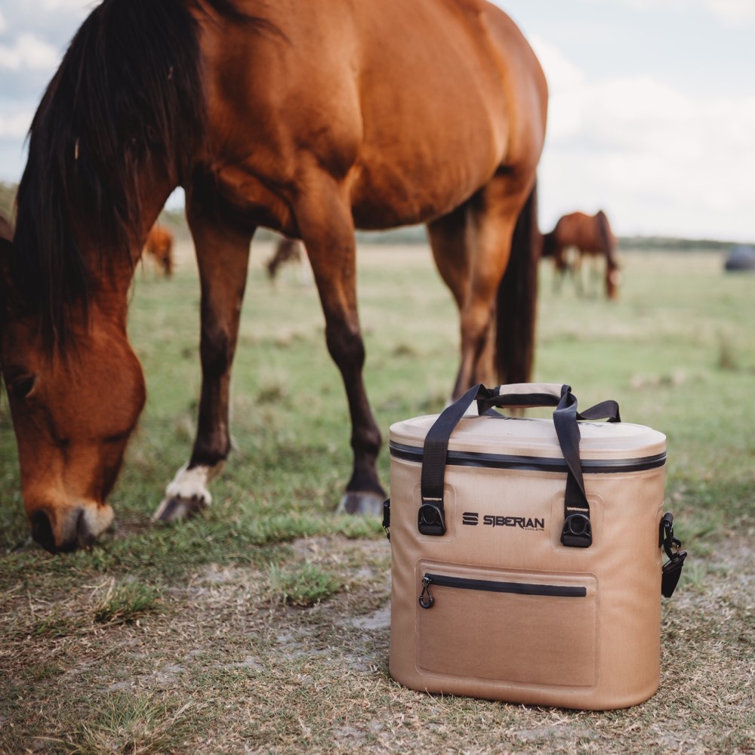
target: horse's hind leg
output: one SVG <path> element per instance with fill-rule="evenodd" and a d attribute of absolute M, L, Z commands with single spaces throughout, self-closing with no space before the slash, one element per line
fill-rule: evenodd
<path fill-rule="evenodd" d="M 493 355 L 490 321 L 490 309 L 476 308 L 478 319 L 475 326 L 470 320 L 473 253 L 472 248 L 475 238 L 474 213 L 470 203 L 465 203 L 451 213 L 427 225 L 429 240 L 438 271 L 453 296 L 461 317 L 462 344 L 466 334 L 468 344 L 472 339 L 475 345 L 467 350 L 467 360 L 464 359 L 465 349 L 462 345 L 462 361 L 453 391 L 454 396 L 459 395 L 466 387 L 474 382 L 489 382 L 494 378 Z M 473 329 L 481 331 L 479 337 L 470 336 Z M 485 317 L 485 325 L 480 321 Z"/>
<path fill-rule="evenodd" d="M 349 514 L 379 515 L 385 494 L 378 480 L 376 462 L 381 442 L 380 432 L 370 409 L 362 376 L 365 354 L 358 317 L 356 293 L 356 253 L 353 222 L 347 199 L 341 195 L 338 185 L 328 178 L 320 177 L 294 209 L 298 226 L 310 260 L 325 318 L 325 331 L 328 350 L 341 373 L 347 396 L 352 429 L 353 470 L 340 508 Z"/>
<path fill-rule="evenodd" d="M 251 231 L 235 231 L 227 223 L 220 231 L 215 220 L 206 219 L 198 210 L 195 203 L 189 201 L 187 205 L 189 220 L 195 244 L 201 283 L 201 333 L 200 348 L 202 371 L 202 382 L 197 433 L 191 457 L 188 463 L 178 471 L 172 482 L 167 486 L 165 496 L 153 517 L 154 521 L 173 521 L 191 516 L 212 502 L 208 487 L 210 480 L 219 473 L 230 450 L 229 417 L 229 391 L 232 363 L 235 351 L 242 303 L 246 281 Z"/>
<path fill-rule="evenodd" d="M 476 382 L 491 383 L 497 379 L 494 366 L 493 332 L 496 294 L 510 257 L 512 238 L 517 219 L 528 197 L 530 187 L 523 189 L 515 184 L 509 176 L 503 174 L 496 177 L 465 204 L 450 214 L 428 225 L 430 242 L 439 272 L 451 290 L 460 311 L 461 360 L 453 395 L 457 396 Z"/>

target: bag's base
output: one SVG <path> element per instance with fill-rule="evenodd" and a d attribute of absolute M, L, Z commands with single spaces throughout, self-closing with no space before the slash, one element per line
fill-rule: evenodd
<path fill-rule="evenodd" d="M 628 695 L 617 694 L 611 699 L 604 695 L 596 699 L 594 690 L 586 690 L 581 688 L 559 687 L 548 689 L 521 684 L 492 684 L 487 680 L 467 678 L 457 680 L 441 679 L 419 672 L 407 676 L 389 667 L 390 675 L 396 682 L 409 689 L 434 695 L 472 697 L 486 700 L 539 707 L 551 707 L 564 709 L 606 711 L 628 708 L 645 702 L 655 695 L 659 687 L 658 679 L 645 690 L 632 690 L 632 694 Z"/>

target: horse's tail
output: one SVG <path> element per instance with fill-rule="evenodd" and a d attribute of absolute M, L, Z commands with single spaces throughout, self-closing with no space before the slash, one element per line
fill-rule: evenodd
<path fill-rule="evenodd" d="M 537 188 L 535 184 L 519 216 L 513 235 L 510 259 L 498 289 L 496 308 L 496 365 L 501 383 L 525 382 L 530 380 L 534 358 L 538 263 L 542 238 L 538 228 L 537 197 Z"/>

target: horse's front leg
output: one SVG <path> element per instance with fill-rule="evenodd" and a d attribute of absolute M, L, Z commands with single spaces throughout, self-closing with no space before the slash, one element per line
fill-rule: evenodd
<path fill-rule="evenodd" d="M 231 446 L 229 427 L 229 392 L 232 364 L 236 346 L 242 302 L 246 283 L 251 232 L 235 232 L 224 226 L 221 232 L 212 222 L 206 221 L 190 203 L 188 216 L 195 244 L 201 284 L 201 336 L 200 345 L 202 381 L 197 433 L 190 460 L 177 473 L 166 489 L 165 496 L 153 517 L 153 521 L 171 522 L 191 516 L 212 503 L 208 483 L 221 471 Z"/>
<path fill-rule="evenodd" d="M 351 514 L 380 515 L 385 494 L 378 480 L 376 463 L 381 443 L 381 436 L 369 404 L 362 375 L 365 353 L 358 317 L 356 291 L 356 256 L 354 228 L 349 206 L 336 185 L 326 181 L 324 185 L 308 193 L 295 208 L 297 221 L 311 264 L 324 314 L 327 348 L 341 374 L 347 397 L 352 429 L 353 470 L 339 509 Z"/>

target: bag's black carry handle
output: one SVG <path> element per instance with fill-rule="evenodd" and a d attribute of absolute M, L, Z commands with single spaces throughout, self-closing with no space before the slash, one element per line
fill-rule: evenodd
<path fill-rule="evenodd" d="M 568 467 L 565 497 L 564 524 L 560 542 L 571 547 L 590 547 L 592 540 L 589 506 L 586 496 L 579 454 L 580 431 L 576 420 L 607 419 L 611 421 L 620 421 L 619 405 L 614 401 L 603 402 L 581 413 L 577 412 L 577 400 L 568 385 L 554 384 L 524 384 L 502 385 L 492 390 L 478 383 L 442 412 L 427 434 L 424 445 L 421 479 L 421 504 L 418 515 L 418 529 L 422 534 L 438 536 L 446 532 L 443 497 L 445 465 L 450 435 L 473 401 L 477 401 L 480 415 L 493 407 L 555 407 L 553 419 L 560 446 Z"/>

